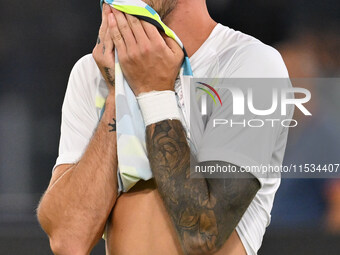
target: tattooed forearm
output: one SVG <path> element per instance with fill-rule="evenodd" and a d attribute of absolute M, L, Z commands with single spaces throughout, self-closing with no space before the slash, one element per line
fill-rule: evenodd
<path fill-rule="evenodd" d="M 101 41 L 100 42 L 100 37 L 98 35 L 97 40 L 97 44 L 99 45 Z"/>
<path fill-rule="evenodd" d="M 112 70 L 111 68 L 105 67 L 104 66 L 104 70 L 107 82 L 109 82 L 110 85 L 113 86 L 115 85 L 115 81 L 111 74 Z"/>
<path fill-rule="evenodd" d="M 160 193 L 169 214 L 173 222 L 184 250 L 186 254 L 211 254 L 217 251 L 225 242 L 235 228 L 244 213 L 254 197 L 259 188 L 259 184 L 257 180 L 252 177 L 239 179 L 235 178 L 219 179 L 194 179 L 190 178 L 190 149 L 187 143 L 183 128 L 180 122 L 176 120 L 166 120 L 147 127 L 146 135 L 148 155 L 153 173 Z M 229 164 L 225 162 L 219 162 L 219 164 Z M 201 163 L 202 164 L 209 164 L 209 162 Z"/>
<path fill-rule="evenodd" d="M 113 117 L 112 121 L 113 119 L 113 123 L 109 123 L 108 126 L 112 128 L 108 131 L 110 132 L 112 132 L 116 131 L 116 121 Z"/>

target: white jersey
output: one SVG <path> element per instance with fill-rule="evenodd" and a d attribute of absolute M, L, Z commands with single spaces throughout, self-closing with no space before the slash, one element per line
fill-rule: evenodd
<path fill-rule="evenodd" d="M 218 23 L 209 37 L 190 59 L 194 77 L 247 78 L 288 78 L 288 73 L 281 56 L 277 51 L 254 38 L 245 34 L 233 30 Z M 61 135 L 59 149 L 59 155 L 55 165 L 76 163 L 81 157 L 87 146 L 97 126 L 100 116 L 100 108 L 96 107 L 96 96 L 99 92 L 104 97 L 108 92 L 105 82 L 92 56 L 87 54 L 76 63 L 71 73 L 62 109 Z M 266 128 L 254 129 L 245 127 L 241 134 L 236 134 L 224 132 L 205 130 L 200 138 L 202 150 L 198 151 L 197 155 L 198 161 L 222 160 L 240 166 L 254 165 L 264 161 L 263 158 L 267 155 L 266 161 L 274 165 L 281 165 L 284 154 L 288 132 L 288 128 L 282 128 L 279 133 L 270 131 Z M 266 228 L 270 222 L 270 215 L 275 194 L 280 184 L 280 178 L 258 178 L 261 187 L 237 226 L 236 230 L 248 254 L 256 254 L 261 245 Z M 213 145 L 208 141 L 221 140 L 225 142 Z M 257 146 L 249 146 L 248 137 Z M 211 116 L 217 116 L 221 113 L 213 112 Z M 294 113 L 290 111 L 290 116 Z"/>

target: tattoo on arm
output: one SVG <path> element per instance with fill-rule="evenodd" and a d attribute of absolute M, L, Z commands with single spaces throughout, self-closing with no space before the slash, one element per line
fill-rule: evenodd
<path fill-rule="evenodd" d="M 112 77 L 111 73 L 112 69 L 107 67 L 104 67 L 104 70 L 106 78 L 110 85 L 113 86 L 115 85 L 115 81 L 114 77 Z"/>
<path fill-rule="evenodd" d="M 97 39 L 97 43 L 99 46 L 100 42 L 100 37 L 98 35 Z"/>
<path fill-rule="evenodd" d="M 176 120 L 165 120 L 155 124 L 149 125 L 146 130 L 147 149 L 151 167 L 157 184 L 158 190 L 162 198 L 176 229 L 183 248 L 186 254 L 211 254 L 217 251 L 225 242 L 231 234 L 254 197 L 259 188 L 259 184 L 257 180 L 249 174 L 248 178 L 206 179 L 203 178 L 197 179 L 190 178 L 190 149 L 187 143 L 184 131 L 180 122 Z M 223 163 L 228 165 L 228 163 L 219 161 L 218 163 Z M 199 164 L 207 164 L 208 162 Z"/>
<path fill-rule="evenodd" d="M 105 44 L 103 44 L 103 48 L 102 52 L 103 56 L 105 53 L 106 47 L 105 49 Z"/>
<path fill-rule="evenodd" d="M 110 132 L 112 132 L 116 131 L 116 121 L 113 117 L 112 121 L 113 119 L 113 123 L 109 123 L 108 126 L 112 128 L 108 131 Z"/>

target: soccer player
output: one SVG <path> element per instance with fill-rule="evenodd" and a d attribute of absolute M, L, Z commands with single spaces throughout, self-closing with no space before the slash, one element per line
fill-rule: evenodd
<path fill-rule="evenodd" d="M 167 119 L 148 125 L 145 130 L 148 156 L 154 177 L 148 181 L 140 181 L 128 192 L 117 195 L 117 159 L 115 115 L 114 48 L 117 49 L 122 70 L 135 96 L 152 91 L 174 90 L 175 81 L 183 59 L 183 52 L 176 42 L 162 35 L 153 25 L 118 11 L 104 4 L 102 14 L 102 21 L 97 42 L 92 54 L 84 56 L 75 65 L 70 76 L 62 110 L 62 121 L 59 154 L 48 189 L 42 197 L 38 210 L 38 218 L 49 238 L 52 251 L 56 254 L 87 255 L 106 231 L 106 253 L 118 255 L 152 254 L 230 254 L 235 255 L 256 254 L 261 245 L 265 230 L 269 223 L 275 193 L 279 186 L 280 178 L 261 178 L 251 173 L 243 173 L 243 178 L 207 179 L 189 179 L 191 150 L 187 143 L 184 129 L 180 121 Z M 209 15 L 205 0 L 146 0 L 160 15 L 165 23 L 175 32 L 184 44 L 191 62 L 193 73 L 198 77 L 250 78 L 287 78 L 288 74 L 280 54 L 274 49 L 249 36 L 217 23 Z M 266 162 L 273 165 L 281 165 L 289 129 L 256 128 L 245 127 L 237 133 L 211 127 L 210 118 L 227 119 L 232 114 L 226 102 L 224 107 L 213 110 L 208 115 L 205 128 L 200 136 L 200 149 L 194 156 L 200 166 L 216 162 L 223 166 L 233 165 L 238 167 Z M 96 108 L 95 97 L 98 92 L 106 96 L 105 111 L 100 119 L 100 110 Z"/>

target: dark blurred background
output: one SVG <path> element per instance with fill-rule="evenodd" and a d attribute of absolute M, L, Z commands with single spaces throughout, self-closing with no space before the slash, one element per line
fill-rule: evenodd
<path fill-rule="evenodd" d="M 96 40 L 101 19 L 99 5 L 99 1 L 50 1 L 46 2 L 35 0 L 20 2 L 0 0 L 0 254 L 50 254 L 48 240 L 38 225 L 35 215 L 35 209 L 43 192 L 47 187 L 57 155 L 62 102 L 71 68 L 80 57 L 91 52 Z M 211 14 L 218 22 L 256 37 L 266 43 L 275 47 L 281 52 L 289 70 L 291 77 L 340 77 L 340 0 L 207 0 Z M 266 234 L 259 254 L 267 255 L 274 254 L 340 254 L 340 182 L 336 179 L 283 179 L 273 209 L 272 222 Z M 291 130 L 287 148 L 285 163 L 298 162 L 340 163 L 340 131 L 339 127 L 340 87 L 336 86 L 326 88 L 310 87 L 316 100 L 312 100 L 310 107 L 321 116 L 310 121 L 302 121 L 298 129 Z M 103 241 L 95 249 L 92 254 L 104 254 Z"/>

